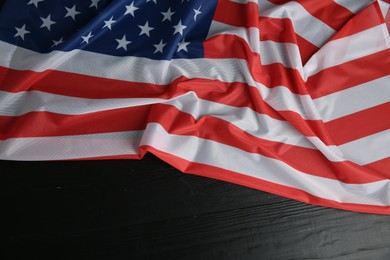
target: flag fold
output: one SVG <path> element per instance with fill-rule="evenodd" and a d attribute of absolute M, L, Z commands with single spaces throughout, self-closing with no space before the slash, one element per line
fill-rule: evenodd
<path fill-rule="evenodd" d="M 88 1 L 66 0 L 6 0 L 0 10 L 0 160 L 65 160 L 140 159 L 146 152 L 150 152 L 184 172 L 232 182 L 312 204 L 368 213 L 390 214 L 390 5 L 389 1 L 311 0 L 176 0 L 172 1 L 152 0 L 94 0 Z"/>

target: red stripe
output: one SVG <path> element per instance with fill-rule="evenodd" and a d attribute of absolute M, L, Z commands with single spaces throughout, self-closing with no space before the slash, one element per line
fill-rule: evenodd
<path fill-rule="evenodd" d="M 256 66 L 256 69 L 260 69 L 260 58 L 259 54 L 252 52 L 252 51 L 249 45 L 244 39 L 239 37 L 235 35 L 227 34 L 220 34 L 209 38 L 203 43 L 204 51 L 204 58 L 235 58 L 240 59 L 247 60 L 249 64 Z"/>
<path fill-rule="evenodd" d="M 0 116 L 0 125 L 4 126 L 0 135 L 0 139 L 4 139 L 14 137 L 19 137 L 17 134 L 20 129 L 31 131 L 26 136 L 66 135 L 90 133 L 95 126 L 98 129 L 106 129 L 108 127 L 106 131 L 112 131 L 110 127 L 113 126 L 117 127 L 116 131 L 132 130 L 143 129 L 143 125 L 139 125 L 129 128 L 129 123 L 120 121 L 114 122 L 111 125 L 106 123 L 105 118 L 126 118 L 131 108 L 109 110 L 104 112 L 95 112 L 85 115 L 65 116 L 66 120 L 59 115 L 49 112 L 33 112 L 19 116 L 17 121 L 15 117 L 5 116 Z M 294 112 L 288 111 L 283 111 L 277 112 L 264 102 L 255 102 L 261 99 L 260 95 L 257 89 L 253 87 L 245 87 L 239 84 L 232 84 L 230 89 L 225 92 L 220 92 L 210 93 L 202 91 L 197 92 L 196 88 L 193 88 L 188 91 L 195 91 L 199 97 L 210 101 L 232 105 L 249 108 L 259 113 L 265 114 L 278 120 L 287 120 L 299 131 L 306 136 L 318 136 L 326 145 L 333 145 L 333 142 L 323 125 L 322 121 L 308 120 L 304 120 L 301 116 Z M 147 115 L 147 112 L 137 111 L 135 108 L 134 114 L 140 119 Z M 39 122 L 37 127 L 30 129 L 29 125 L 35 122 Z M 59 128 L 57 127 L 65 121 L 64 127 Z M 87 129 L 83 128 L 82 122 L 86 123 Z M 36 134 L 44 130 L 46 134 Z M 76 121 L 71 121 L 73 117 Z M 100 115 L 104 115 L 101 119 Z M 20 125 L 21 122 L 25 124 Z"/>
<path fill-rule="evenodd" d="M 220 58 L 236 58 L 246 60 L 248 67 L 250 73 L 254 79 L 258 82 L 263 82 L 269 78 L 269 75 L 264 73 L 259 54 L 253 52 L 247 42 L 243 39 L 239 37 L 234 35 L 223 34 L 211 37 L 204 42 L 204 57 L 207 58 L 217 59 Z M 268 87 L 271 85 L 265 85 Z"/>
<path fill-rule="evenodd" d="M 184 92 L 180 89 L 185 86 L 186 92 L 189 86 L 199 86 L 198 90 L 203 90 L 207 89 L 208 94 L 215 91 L 225 91 L 232 86 L 230 84 L 215 80 L 197 79 L 188 79 L 184 77 L 180 77 L 168 85 L 160 85 L 145 83 L 124 81 L 51 70 L 42 72 L 22 71 L 0 67 L 0 73 L 5 74 L 4 80 L 1 86 L 3 90 L 11 92 L 16 92 L 32 90 L 37 90 L 50 93 L 70 96 L 90 98 L 126 98 L 139 97 L 158 98 L 170 98 Z M 251 73 L 255 80 L 263 84 L 267 87 L 284 86 L 288 88 L 294 93 L 307 95 L 307 91 L 299 72 L 295 69 L 286 68 L 281 64 L 261 65 L 259 55 L 252 52 L 246 42 L 241 38 L 234 35 L 218 35 L 207 40 L 204 45 L 206 58 L 230 58 L 232 57 L 246 59 Z M 90 86 L 94 86 L 94 91 L 90 91 Z M 203 88 L 206 84 L 209 88 Z M 234 44 L 235 48 L 231 48 Z"/>
<path fill-rule="evenodd" d="M 243 83 L 225 83 L 217 80 L 195 79 L 189 79 L 182 77 L 172 82 L 170 86 L 159 86 L 151 84 L 129 82 L 74 74 L 65 72 L 49 71 L 39 73 L 28 71 L 9 70 L 4 85 L 4 90 L 17 92 L 15 91 L 37 90 L 56 94 L 81 97 L 86 98 L 155 98 L 170 99 L 193 90 L 200 98 L 207 100 L 237 107 L 247 107 L 259 113 L 263 113 L 279 120 L 287 120 L 303 134 L 307 136 L 318 136 L 326 145 L 332 145 L 333 142 L 326 131 L 321 121 L 309 120 L 304 120 L 301 116 L 294 112 L 288 111 L 276 111 L 263 101 L 261 96 L 256 88 Z M 294 87 L 293 92 L 307 94 L 305 86 L 297 70 L 284 68 L 281 64 L 273 64 L 271 65 L 263 66 L 263 72 L 258 74 L 258 79 L 267 86 L 278 86 L 282 85 Z M 92 85 L 95 91 L 89 90 Z"/>
<path fill-rule="evenodd" d="M 363 110 L 359 112 L 325 123 L 327 129 L 336 145 L 342 144 L 368 136 L 385 130 L 390 129 L 390 122 L 389 118 L 390 112 L 390 102 Z"/>
<path fill-rule="evenodd" d="M 296 34 L 294 28 L 290 19 L 284 18 L 284 19 L 264 17 L 258 17 L 257 5 L 251 2 L 244 5 L 226 0 L 224 0 L 218 5 L 214 20 L 227 24 L 239 27 L 256 27 L 260 29 L 260 40 L 270 40 L 283 43 L 293 43 L 297 44 L 300 50 L 301 57 L 304 64 L 318 49 L 318 47 Z M 230 52 L 236 52 L 233 55 L 228 52 L 222 57 L 231 57 L 244 59 L 248 54 L 236 49 L 237 44 L 233 45 L 234 41 L 230 40 L 225 40 L 225 45 L 214 45 L 210 44 L 205 48 L 209 48 L 213 51 L 218 51 L 219 47 L 226 46 Z M 248 20 L 248 15 L 252 15 L 259 18 L 253 20 L 252 19 Z M 206 57 L 213 57 L 211 54 Z M 216 58 L 221 58 L 221 56 L 217 56 Z"/>
<path fill-rule="evenodd" d="M 244 83 L 226 83 L 218 80 L 202 79 L 189 79 L 185 77 L 181 77 L 166 85 L 161 85 L 146 83 L 125 81 L 51 70 L 40 72 L 10 69 L 0 66 L 0 73 L 5 75 L 2 79 L 1 89 L 5 91 L 16 93 L 16 92 L 36 90 L 50 93 L 77 97 L 90 98 L 139 98 L 143 97 L 152 98 L 170 98 L 189 89 L 196 89 L 203 92 L 214 93 L 225 92 L 234 85 L 241 85 L 246 88 L 248 85 Z M 267 87 L 284 86 L 288 88 L 294 93 L 306 95 L 308 93 L 303 81 L 297 69 L 286 68 L 281 64 L 277 63 L 268 65 L 261 65 L 259 56 L 252 53 L 250 59 L 251 72 L 258 82 L 262 83 Z M 215 44 L 223 42 L 234 42 L 237 44 L 236 40 L 243 44 L 242 49 L 249 48 L 240 37 L 229 35 L 221 35 L 213 37 L 205 43 L 205 55 L 209 58 L 220 58 L 232 56 L 228 48 L 215 48 Z M 249 50 L 247 49 L 241 51 L 243 56 Z M 237 48 L 236 53 L 240 51 L 241 48 Z M 89 90 L 92 85 L 94 91 Z"/>
<path fill-rule="evenodd" d="M 231 0 L 219 0 L 214 14 L 213 20 L 233 26 L 249 28 L 250 27 L 258 27 L 258 6 L 256 3 L 250 2 L 246 4 L 242 4 L 230 1 Z"/>
<path fill-rule="evenodd" d="M 183 77 L 178 78 L 169 85 L 164 86 L 151 84 L 139 83 L 108 79 L 76 74 L 64 72 L 54 71 L 37 72 L 27 71 L 9 70 L 7 76 L 4 80 L 4 85 L 1 86 L 4 91 L 13 92 L 29 91 L 34 90 L 61 95 L 95 99 L 114 98 L 150 98 L 171 99 L 192 91 L 196 93 L 198 97 L 207 100 L 237 107 L 247 107 L 260 113 L 264 113 L 276 119 L 282 120 L 284 118 L 263 102 L 257 89 L 246 84 L 237 82 L 233 83 L 227 83 L 216 80 L 198 79 L 190 79 Z M 8 69 L 0 67 L 0 73 Z M 94 91 L 90 90 L 92 85 Z"/>
<path fill-rule="evenodd" d="M 0 66 L 0 87 L 4 87 L 2 86 L 5 85 L 4 82 L 8 73 L 10 69 L 9 69 L 5 67 Z"/>
<path fill-rule="evenodd" d="M 262 65 L 262 75 L 257 78 L 258 82 L 259 82 L 270 88 L 281 86 L 288 88 L 291 92 L 296 94 L 307 95 L 308 93 L 305 83 L 297 69 L 289 68 L 284 67 L 282 63 L 272 63 L 274 64 Z"/>
<path fill-rule="evenodd" d="M 174 134 L 194 136 L 219 142 L 244 150 L 251 153 L 256 153 L 282 161 L 299 170 L 311 174 L 329 178 L 345 180 L 346 182 L 363 183 L 382 179 L 383 176 L 367 174 L 362 171 L 361 167 L 355 164 L 346 162 L 340 163 L 332 163 L 327 160 L 320 151 L 281 143 L 258 138 L 246 133 L 246 132 L 228 122 L 212 116 L 204 116 L 200 119 L 196 120 L 190 115 L 182 112 L 173 107 L 168 106 L 163 114 L 169 114 L 167 118 L 161 117 L 161 108 L 154 110 L 156 115 L 149 115 L 149 122 L 159 122 L 169 133 Z M 352 170 L 361 172 L 362 173 L 350 176 L 344 176 L 345 172 L 348 172 Z M 310 158 L 310 163 L 307 159 Z"/>
<path fill-rule="evenodd" d="M 259 18 L 260 38 L 262 41 L 269 40 L 277 42 L 297 43 L 293 25 L 291 20 L 287 18 L 276 18 L 264 17 L 262 16 Z"/>
<path fill-rule="evenodd" d="M 307 0 L 294 0 L 296 1 L 288 0 L 267 0 L 275 4 L 281 5 L 290 2 L 296 2 L 303 6 L 311 15 L 317 18 L 335 30 L 339 30 L 345 23 L 348 20 L 354 15 L 351 11 L 337 4 L 332 0 L 323 0 L 319 1 Z"/>
<path fill-rule="evenodd" d="M 4 91 L 15 92 L 33 90 L 37 90 L 57 94 L 79 97 L 95 98 L 146 97 L 151 97 L 168 98 L 172 97 L 173 93 L 180 92 L 180 88 L 188 79 L 181 77 L 175 80 L 170 85 L 160 85 L 145 83 L 124 81 L 51 70 L 42 72 L 22 71 L 0 67 L 0 74 L 5 74 L 1 87 Z M 245 59 L 248 63 L 248 67 L 255 80 L 263 84 L 267 87 L 284 86 L 288 88 L 294 93 L 303 94 L 307 94 L 307 90 L 299 73 L 296 69 L 285 68 L 282 64 L 261 65 L 259 55 L 252 52 L 249 46 L 245 40 L 235 35 L 218 35 L 206 40 L 204 44 L 204 50 L 205 58 L 236 58 Z M 199 83 L 191 81 L 192 84 L 206 84 L 211 88 L 206 88 L 209 92 L 217 86 L 217 90 L 221 90 L 221 85 L 226 84 L 219 81 L 207 80 L 203 80 L 199 79 Z M 90 86 L 94 86 L 94 91 L 90 91 Z"/>
<path fill-rule="evenodd" d="M 149 151 L 164 161 L 184 172 L 210 178 L 229 182 L 264 191 L 307 203 L 323 206 L 336 208 L 353 211 L 362 212 L 381 214 L 390 214 L 390 206 L 381 206 L 360 204 L 344 203 L 340 203 L 335 201 L 317 197 L 304 191 L 275 183 L 266 181 L 261 179 L 230 171 L 208 165 L 188 161 L 178 157 L 156 149 L 149 146 L 144 146 L 140 148 L 144 151 Z"/>
<path fill-rule="evenodd" d="M 281 143 L 258 138 L 251 135 L 226 121 L 210 116 L 204 116 L 196 121 L 190 114 L 182 112 L 173 106 L 160 104 L 156 105 L 111 110 L 93 113 L 86 115 L 62 115 L 44 112 L 36 112 L 17 117 L 0 117 L 0 125 L 4 125 L 8 128 L 1 127 L 1 139 L 20 137 L 39 137 L 90 134 L 112 132 L 140 130 L 144 129 L 149 122 L 158 122 L 171 134 L 194 136 L 219 142 L 244 150 L 251 153 L 256 153 L 282 161 L 303 172 L 327 178 L 336 179 L 349 183 L 363 183 L 381 180 L 385 177 L 373 171 L 369 171 L 358 165 L 348 162 L 329 162 L 320 151 Z M 131 120 L 122 120 L 130 116 Z"/>
<path fill-rule="evenodd" d="M 294 32 L 294 28 L 291 20 L 287 18 L 282 18 L 284 19 L 265 17 L 260 17 L 260 39 L 263 41 L 269 40 L 282 43 L 295 43 L 298 47 L 300 52 L 301 60 L 304 65 L 310 57 L 316 52 L 317 52 L 319 48 L 310 42 L 300 36 Z"/>
<path fill-rule="evenodd" d="M 105 78 L 52 70 L 48 70 L 41 72 L 37 72 L 26 70 L 17 70 L 5 68 L 0 66 L 0 73 L 5 75 L 1 85 L 2 90 L 15 93 L 18 92 L 36 90 L 50 93 L 77 97 L 94 98 L 112 98 L 153 97 L 162 96 L 167 93 L 166 85 L 161 85 L 117 80 Z M 90 90 L 93 85 L 93 91 Z"/>
<path fill-rule="evenodd" d="M 390 171 L 390 157 L 388 157 L 381 160 L 376 161 L 369 164 L 363 165 L 368 169 L 373 170 L 382 173 L 389 173 Z"/>
<path fill-rule="evenodd" d="M 287 121 L 297 129 L 303 135 L 308 137 L 312 136 L 317 137 L 326 145 L 334 145 L 334 141 L 332 139 L 330 135 L 325 127 L 323 122 L 319 120 L 306 120 L 302 118 L 299 114 L 289 111 L 279 111 L 279 114 Z"/>
<path fill-rule="evenodd" d="M 352 35 L 363 31 L 379 25 L 384 23 L 381 12 L 380 7 L 377 1 L 375 1 L 366 7 L 350 19 L 331 39 L 332 40 L 338 39 Z"/>
<path fill-rule="evenodd" d="M 284 86 L 291 90 L 293 93 L 306 95 L 308 93 L 298 69 L 286 68 L 282 64 L 278 63 L 263 65 L 260 62 L 260 58 L 258 54 L 252 52 L 249 46 L 245 40 L 235 35 L 218 35 L 209 38 L 204 44 L 204 54 L 205 58 L 238 58 L 246 60 L 252 76 L 257 82 L 261 83 L 270 88 L 278 86 Z"/>
<path fill-rule="evenodd" d="M 316 53 L 319 49 L 319 48 L 299 35 L 298 34 L 296 35 L 297 41 L 297 45 L 299 49 L 302 62 L 303 65 L 310 59 L 312 55 Z"/>
<path fill-rule="evenodd" d="M 282 86 L 286 87 L 294 93 L 305 95 L 308 93 L 304 85 L 305 84 L 298 70 L 297 69 L 289 68 L 284 67 L 282 63 L 274 63 L 272 64 L 262 65 L 262 70 L 264 78 L 261 82 L 267 86 L 273 87 Z"/>
<path fill-rule="evenodd" d="M 95 133 L 114 132 L 136 130 L 143 130 L 146 126 L 146 119 L 151 108 L 150 106 L 141 106 L 137 107 L 110 110 L 79 115 L 66 115 L 47 112 L 31 112 L 17 117 L 5 116 L 0 116 L 0 140 L 23 137 L 38 137 L 57 136 L 78 135 Z M 132 119 L 125 120 L 130 114 Z"/>
<path fill-rule="evenodd" d="M 255 89 L 250 87 L 244 83 L 227 83 L 216 80 L 196 79 L 189 79 L 185 77 L 181 77 L 175 80 L 169 85 L 158 85 L 109 79 L 52 70 L 43 72 L 39 72 L 10 70 L 0 67 L 0 73 L 8 70 L 7 78 L 5 76 L 3 85 L 1 86 L 2 90 L 15 93 L 25 91 L 30 91 L 34 90 L 61 95 L 95 99 L 116 98 L 153 98 L 170 99 L 186 93 L 193 90 L 201 98 L 229 105 L 241 107 L 245 106 L 254 109 L 255 107 L 249 98 L 253 93 Z M 277 118 L 282 118 L 274 114 L 270 111 L 271 115 Z M 262 109 L 270 110 L 263 107 L 262 105 Z M 93 91 L 90 90 L 93 85 Z"/>
<path fill-rule="evenodd" d="M 390 33 L 390 11 L 388 11 L 385 17 L 385 21 L 389 35 Z"/>
<path fill-rule="evenodd" d="M 307 79 L 306 86 L 312 98 L 317 98 L 361 84 L 386 76 L 390 74 L 390 51 L 389 49 L 379 52 L 332 67 L 325 69 Z"/>
<path fill-rule="evenodd" d="M 83 98 L 153 98 L 170 99 L 192 91 L 200 98 L 219 103 L 237 107 L 247 107 L 259 113 L 266 114 L 273 118 L 280 120 L 287 120 L 305 136 L 318 136 L 326 145 L 333 145 L 333 142 L 326 130 L 321 121 L 309 120 L 305 120 L 297 113 L 290 111 L 276 111 L 263 101 L 261 96 L 257 88 L 249 86 L 244 83 L 226 83 L 216 80 L 196 79 L 189 79 L 182 77 L 176 80 L 168 87 L 159 86 L 151 84 L 135 83 L 115 80 L 99 79 L 101 78 L 56 71 L 50 71 L 39 73 L 28 71 L 9 70 L 5 83 L 4 90 L 17 92 L 29 90 L 35 90 L 62 95 L 82 97 Z M 306 92 L 305 86 L 298 72 L 293 69 L 286 69 L 280 64 L 274 64 L 263 66 L 262 81 L 263 84 L 272 86 L 289 85 L 295 88 L 292 92 Z M 93 85 L 94 91 L 89 90 Z M 294 83 L 299 80 L 300 84 Z"/>

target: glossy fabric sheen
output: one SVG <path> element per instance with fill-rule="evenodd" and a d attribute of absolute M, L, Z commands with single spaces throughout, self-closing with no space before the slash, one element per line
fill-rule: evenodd
<path fill-rule="evenodd" d="M 184 172 L 228 181 L 313 204 L 371 213 L 390 214 L 390 119 L 390 68 L 389 1 L 374 1 L 324 0 L 316 4 L 311 0 L 265 0 L 173 1 L 151 0 L 50 1 L 46 0 L 16 1 L 8 0 L 0 11 L 0 134 L 0 160 L 19 160 L 139 159 L 149 151 Z"/>

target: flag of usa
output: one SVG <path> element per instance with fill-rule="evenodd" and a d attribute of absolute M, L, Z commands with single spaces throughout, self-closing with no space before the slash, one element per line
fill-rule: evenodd
<path fill-rule="evenodd" d="M 388 26 L 390 17 L 388 1 L 311 0 L 53 0 L 5 0 L 0 11 L 0 160 L 54 160 L 140 158 L 148 151 L 185 172 L 225 180 L 314 204 L 366 212 L 390 214 L 390 119 L 390 40 Z"/>

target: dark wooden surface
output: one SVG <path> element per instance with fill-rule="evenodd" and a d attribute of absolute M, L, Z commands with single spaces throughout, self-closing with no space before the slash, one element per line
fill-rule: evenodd
<path fill-rule="evenodd" d="M 147 155 L 142 161 L 133 160 L 58 162 L 18 162 L 0 161 L 1 223 L 1 247 L 6 259 L 228 259 L 390 259 L 390 216 L 364 214 L 313 206 L 232 184 L 196 176 L 181 173 L 151 155 Z"/>

